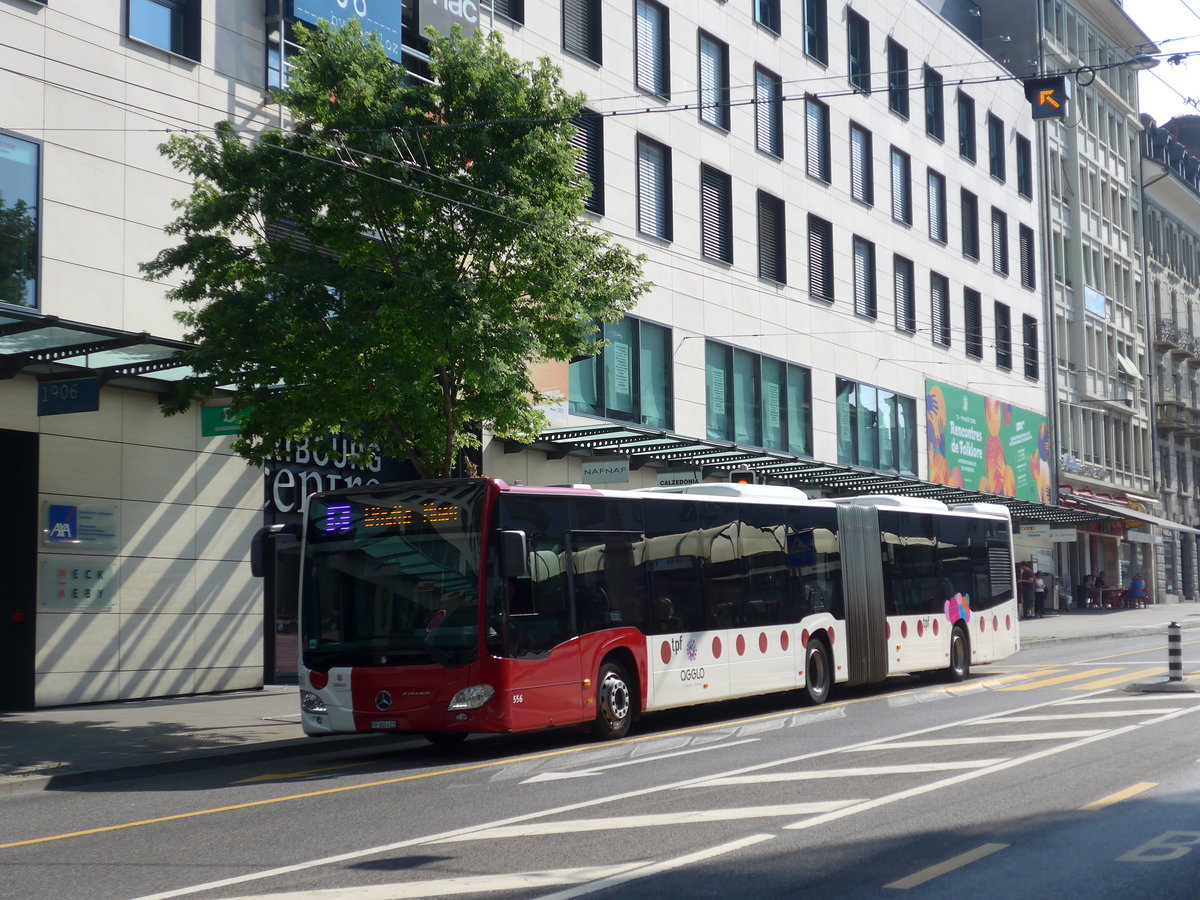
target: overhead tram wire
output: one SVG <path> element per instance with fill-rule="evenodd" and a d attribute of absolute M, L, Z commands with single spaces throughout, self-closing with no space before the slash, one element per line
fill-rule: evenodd
<path fill-rule="evenodd" d="M 881 327 L 888 327 L 884 318 L 875 318 L 876 326 L 864 326 L 862 317 L 852 311 L 848 302 L 838 306 L 835 301 L 818 300 L 813 310 L 832 314 L 856 326 L 823 332 L 759 332 L 728 336 L 787 338 L 825 337 L 859 335 L 877 335 Z M 362 175 L 454 204 L 460 205 L 535 230 L 541 226 L 529 221 L 520 219 L 421 188 L 407 182 L 370 172 L 337 158 L 322 157 L 271 144 L 272 148 L 342 168 L 352 173 Z M 593 223 L 595 229 L 625 244 L 636 243 L 691 263 L 697 261 L 695 256 L 669 248 L 665 248 L 603 228 Z M 776 296 L 773 292 L 750 283 L 705 275 L 709 279 L 732 289 L 753 292 L 762 296 Z M 897 331 L 901 335 L 933 335 L 932 325 L 921 325 L 911 330 Z M 466 190 L 474 187 L 431 172 L 424 172 L 427 176 Z M 680 274 L 694 274 L 694 269 L 657 261 L 653 264 Z M 364 151 L 354 151 L 362 156 L 385 164 L 405 166 L 404 162 L 375 156 Z M 962 341 L 967 337 L 966 329 L 946 325 L 952 336 Z M 961 360 L 897 360 L 892 362 L 926 362 L 937 365 L 957 363 Z M 995 349 L 996 342 L 990 338 L 981 345 L 987 349 Z M 807 291 L 802 285 L 783 285 L 802 293 Z M 494 193 L 475 188 L 483 195 L 503 199 Z M 301 135 L 306 138 L 317 139 L 318 135 Z M 948 353 L 953 346 L 941 348 Z M 747 279 L 753 278 L 747 269 Z"/>

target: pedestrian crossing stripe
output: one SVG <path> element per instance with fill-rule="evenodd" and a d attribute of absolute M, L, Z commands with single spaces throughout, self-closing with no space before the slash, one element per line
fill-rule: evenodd
<path fill-rule="evenodd" d="M 1027 691 L 1096 677 L 1122 671 L 1120 668 L 1099 668 L 1047 678 L 1024 684 L 998 688 L 1002 691 Z"/>
<path fill-rule="evenodd" d="M 1165 674 L 1168 670 L 1162 666 L 1133 672 L 1127 672 L 1121 675 L 1067 687 L 1065 690 L 1078 691 L 1095 690 L 1133 682 L 1140 678 L 1150 677 Z"/>

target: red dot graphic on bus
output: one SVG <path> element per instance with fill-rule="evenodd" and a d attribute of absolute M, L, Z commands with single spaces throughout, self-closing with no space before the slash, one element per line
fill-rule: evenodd
<path fill-rule="evenodd" d="M 1006 630 L 1011 630 L 1012 626 L 1011 619 L 1011 615 L 1006 615 Z"/>
<path fill-rule="evenodd" d="M 831 626 L 827 632 L 827 638 L 830 645 L 832 646 L 835 640 L 835 634 L 834 630 Z"/>
<path fill-rule="evenodd" d="M 744 635 L 739 634 L 736 639 L 736 649 L 738 656 L 743 656 L 745 652 L 746 644 Z"/>
<path fill-rule="evenodd" d="M 789 635 L 787 631 L 783 631 L 781 634 L 781 646 L 784 651 L 787 651 L 789 646 Z"/>
<path fill-rule="evenodd" d="M 901 621 L 901 638 L 907 638 L 908 629 L 907 624 L 908 623 Z"/>
<path fill-rule="evenodd" d="M 722 649 L 722 645 L 719 637 L 714 637 L 712 643 L 712 651 L 714 658 L 720 659 Z"/>
<path fill-rule="evenodd" d="M 935 618 L 932 623 L 933 634 L 936 636 L 939 634 L 939 621 Z"/>
<path fill-rule="evenodd" d="M 759 648 L 761 653 L 766 653 L 768 646 L 768 639 L 765 632 L 760 632 L 759 641 Z"/>
<path fill-rule="evenodd" d="M 309 681 L 312 689 L 317 690 L 323 689 L 328 685 L 329 676 L 329 672 L 313 671 L 309 673 Z"/>
<path fill-rule="evenodd" d="M 993 630 L 998 632 L 999 628 L 999 623 L 998 616 L 993 616 Z"/>
<path fill-rule="evenodd" d="M 917 626 L 917 636 L 922 638 L 924 631 L 923 621 L 918 621 Z"/>
<path fill-rule="evenodd" d="M 979 621 L 980 629 L 981 633 L 986 630 L 986 618 L 980 615 Z"/>
<path fill-rule="evenodd" d="M 809 643 L 810 635 L 807 629 L 803 629 L 801 633 L 800 639 L 802 647 L 806 648 L 808 643 Z"/>
<path fill-rule="evenodd" d="M 886 638 L 890 640 L 891 636 L 891 627 L 890 622 L 885 623 L 886 633 Z"/>
<path fill-rule="evenodd" d="M 669 642 L 664 641 L 661 646 L 661 657 L 664 664 L 668 664 L 671 660 L 671 651 Z"/>

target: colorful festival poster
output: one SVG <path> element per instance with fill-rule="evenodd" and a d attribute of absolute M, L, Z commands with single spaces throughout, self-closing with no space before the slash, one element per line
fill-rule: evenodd
<path fill-rule="evenodd" d="M 937 382 L 926 380 L 926 424 L 928 479 L 935 483 L 1041 503 L 1050 503 L 1050 446 L 1048 421 L 1045 416 L 996 399 Z"/>

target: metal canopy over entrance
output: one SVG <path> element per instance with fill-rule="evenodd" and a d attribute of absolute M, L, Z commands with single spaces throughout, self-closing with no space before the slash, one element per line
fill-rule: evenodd
<path fill-rule="evenodd" d="M 8 308 L 0 310 L 0 379 L 12 378 L 22 373 L 46 381 L 83 375 L 97 376 L 102 384 L 152 391 L 161 389 L 163 382 L 176 382 L 192 374 L 192 369 L 179 361 L 178 354 L 191 346 L 186 342 L 66 320 L 26 310 Z"/>
<path fill-rule="evenodd" d="M 950 504 L 985 502 L 1006 505 L 1015 521 L 1070 526 L 1114 519 L 1112 511 L 1064 507 L 1027 501 L 851 467 L 820 462 L 784 452 L 742 447 L 734 443 L 699 439 L 630 424 L 606 423 L 549 429 L 541 433 L 531 448 L 545 452 L 550 459 L 561 459 L 569 454 L 628 458 L 631 471 L 648 464 L 668 468 L 694 467 L 701 470 L 700 477 L 740 469 L 752 469 L 769 480 L 802 488 L 813 488 L 837 497 L 867 494 L 890 494 L 931 498 Z M 528 448 L 521 443 L 505 442 L 505 452 L 519 452 Z"/>
<path fill-rule="evenodd" d="M 1073 494 L 1068 496 L 1071 503 L 1090 509 L 1134 522 L 1157 525 L 1163 528 L 1193 534 L 1200 534 L 1200 529 L 1184 525 L 1144 511 L 1103 502 L 1089 497 Z"/>

